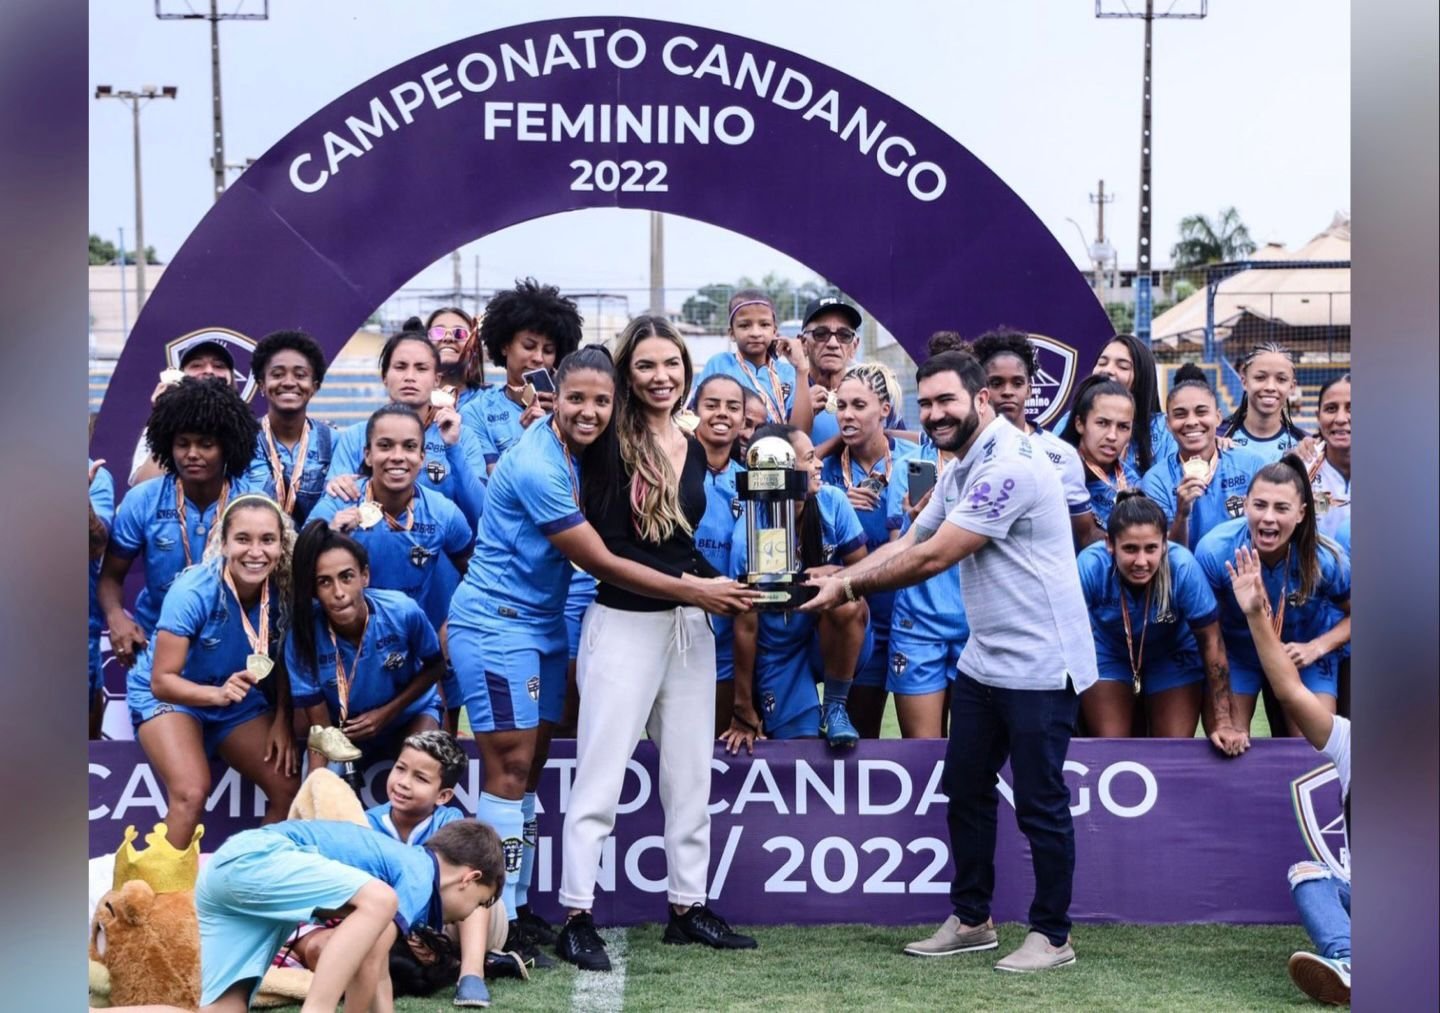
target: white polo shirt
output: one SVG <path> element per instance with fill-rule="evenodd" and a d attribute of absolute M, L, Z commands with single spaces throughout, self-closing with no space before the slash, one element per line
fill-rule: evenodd
<path fill-rule="evenodd" d="M 925 531 L 938 531 L 942 523 L 951 523 L 990 539 L 980 550 L 960 561 L 961 589 L 971 634 L 958 663 L 959 670 L 986 685 L 1007 689 L 1060 690 L 1070 681 L 1078 695 L 1098 679 L 1093 637 L 1078 575 L 1066 497 L 1058 473 L 1043 449 L 1002 417 L 997 417 L 978 434 L 966 456 L 950 463 L 939 478 L 935 493 L 914 524 Z"/>

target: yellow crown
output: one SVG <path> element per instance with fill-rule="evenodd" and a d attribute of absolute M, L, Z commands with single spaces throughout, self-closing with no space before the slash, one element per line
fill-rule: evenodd
<path fill-rule="evenodd" d="M 144 880 L 157 894 L 193 890 L 198 875 L 200 843 L 205 827 L 197 825 L 187 848 L 182 851 L 170 844 L 166 838 L 167 826 L 160 822 L 144 839 L 148 848 L 139 852 L 133 845 L 138 833 L 133 825 L 126 827 L 123 841 L 116 855 L 113 886 L 118 891 L 127 880 Z"/>

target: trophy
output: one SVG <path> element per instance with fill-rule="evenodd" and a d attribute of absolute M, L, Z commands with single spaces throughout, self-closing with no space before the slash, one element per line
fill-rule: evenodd
<path fill-rule="evenodd" d="M 803 582 L 798 551 L 797 505 L 804 501 L 810 480 L 809 473 L 796 468 L 796 456 L 789 442 L 781 437 L 765 437 L 753 443 L 748 450 L 746 460 L 748 470 L 737 475 L 737 490 L 746 517 L 747 567 L 741 581 L 758 593 L 755 609 L 771 611 L 791 611 L 815 596 L 819 589 Z"/>

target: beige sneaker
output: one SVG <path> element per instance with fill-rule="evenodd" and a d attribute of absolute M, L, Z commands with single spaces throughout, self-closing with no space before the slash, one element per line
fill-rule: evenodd
<path fill-rule="evenodd" d="M 362 753 L 338 727 L 313 725 L 310 729 L 307 744 L 309 749 L 320 753 L 333 762 L 352 762 L 361 758 Z"/>
<path fill-rule="evenodd" d="M 1046 936 L 1039 932 L 1029 931 L 1021 946 L 994 965 L 997 971 L 1024 973 L 1053 969 L 1075 963 L 1076 956 L 1068 938 L 1062 946 L 1056 947 L 1051 944 Z"/>
<path fill-rule="evenodd" d="M 998 948 L 998 937 L 991 919 L 978 926 L 966 926 L 952 913 L 930 938 L 907 944 L 903 952 L 911 956 L 933 957 Z"/>

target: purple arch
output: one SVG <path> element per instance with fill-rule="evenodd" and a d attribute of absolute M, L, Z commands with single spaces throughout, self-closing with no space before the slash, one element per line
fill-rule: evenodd
<path fill-rule="evenodd" d="M 808 265 L 859 300 L 920 360 L 928 334 L 943 327 L 970 336 L 1002 323 L 1047 336 L 1074 352 L 1045 360 L 1047 370 L 1062 369 L 1057 401 L 1067 396 L 1076 363 L 1090 361 L 1113 329 L 1081 274 L 1025 203 L 966 148 L 914 112 L 856 79 L 800 55 L 736 35 L 663 21 L 611 17 L 555 20 L 518 25 L 450 43 L 380 73 L 306 119 L 255 163 L 205 216 L 177 253 L 132 330 L 102 404 L 91 456 L 127 460 L 169 341 L 202 328 L 221 327 L 255 338 L 277 328 L 300 327 L 314 334 L 332 357 L 375 308 L 422 268 L 469 241 L 523 221 L 579 208 L 622 207 L 675 213 L 748 235 Z M 576 160 L 641 163 L 615 177 L 642 189 L 574 189 Z M 618 136 L 621 105 L 637 120 L 649 107 L 650 135 Z M 304 192 L 328 167 L 326 134 L 337 160 L 334 172 L 314 192 Z M 642 188 L 660 174 L 648 162 L 664 163 L 664 190 Z M 582 135 L 586 107 L 591 108 L 591 138 Z M 709 143 L 695 140 L 704 121 Z"/>

